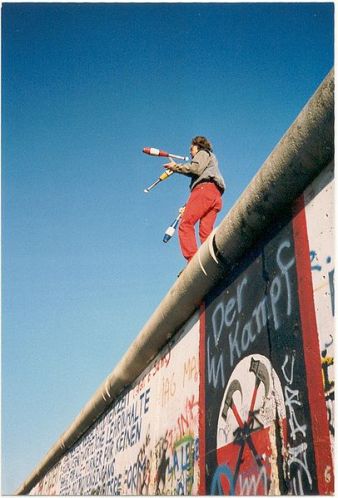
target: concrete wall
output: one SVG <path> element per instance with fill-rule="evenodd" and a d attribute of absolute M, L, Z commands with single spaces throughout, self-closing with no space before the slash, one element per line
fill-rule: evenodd
<path fill-rule="evenodd" d="M 78 443 L 63 457 L 58 465 L 33 489 L 31 494 L 89 495 L 94 494 L 110 495 L 115 494 L 196 494 L 198 490 L 199 476 L 199 390 L 200 383 L 199 368 L 199 318 L 197 312 L 155 359 L 138 380 L 114 403 L 112 407 Z"/>
<path fill-rule="evenodd" d="M 100 418 L 31 490 L 30 494 L 52 495 L 129 494 L 234 494 L 238 495 L 293 494 L 329 494 L 333 492 L 334 396 L 333 358 L 334 312 L 334 184 L 333 165 L 329 164 L 294 203 L 271 226 L 269 230 L 216 286 L 208 293 L 200 307 L 153 360 L 142 374 L 120 395 Z"/>

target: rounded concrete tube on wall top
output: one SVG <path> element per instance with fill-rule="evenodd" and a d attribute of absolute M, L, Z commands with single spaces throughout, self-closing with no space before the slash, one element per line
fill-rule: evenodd
<path fill-rule="evenodd" d="M 16 494 L 27 494 L 107 409 L 120 393 L 137 378 L 166 343 L 183 325 L 200 305 L 206 295 L 264 232 L 276 216 L 288 205 L 292 203 L 327 164 L 332 161 L 334 152 L 334 74 L 333 68 L 267 159 L 250 184 L 228 214 L 200 248 L 187 267 L 176 281 L 130 347 L 117 366 L 101 385 L 70 426 L 18 490 Z"/>
<path fill-rule="evenodd" d="M 250 184 L 220 225 L 215 237 L 216 246 L 229 265 L 239 258 L 277 216 L 301 194 L 306 187 L 334 157 L 334 71 L 333 68 L 264 163 Z"/>

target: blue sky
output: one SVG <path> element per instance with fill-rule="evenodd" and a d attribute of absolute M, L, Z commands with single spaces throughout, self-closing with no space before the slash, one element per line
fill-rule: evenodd
<path fill-rule="evenodd" d="M 173 283 L 184 264 L 176 235 L 167 245 L 162 242 L 164 232 L 188 197 L 189 179 L 175 174 L 147 195 L 142 191 L 162 173 L 163 159 L 143 155 L 144 146 L 158 147 L 180 155 L 188 155 L 191 138 L 201 133 L 211 140 L 227 185 L 219 224 L 333 65 L 333 3 L 217 3 L 131 4 L 3 3 L 2 8 L 2 494 L 12 493 L 36 466 L 118 362 Z"/>

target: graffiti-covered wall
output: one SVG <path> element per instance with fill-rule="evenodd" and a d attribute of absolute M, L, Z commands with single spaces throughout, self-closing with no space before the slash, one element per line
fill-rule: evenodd
<path fill-rule="evenodd" d="M 207 494 L 263 495 L 268 494 L 324 494 L 333 490 L 333 411 L 334 385 L 332 368 L 333 360 L 333 326 L 334 304 L 333 271 L 333 172 L 331 166 L 316 180 L 272 229 L 226 280 L 207 297 L 205 308 L 204 349 L 205 364 L 200 376 L 205 385 L 204 403 L 206 407 L 204 460 L 205 472 L 205 490 Z"/>
<path fill-rule="evenodd" d="M 199 477 L 199 320 L 197 312 L 146 370 L 140 378 L 115 402 L 110 409 L 80 441 L 61 460 L 33 490 L 31 494 L 84 495 L 143 495 L 166 494 L 197 494 Z"/>
<path fill-rule="evenodd" d="M 305 191 L 306 211 L 306 221 L 308 229 L 313 290 L 319 341 L 322 367 L 322 376 L 328 417 L 333 462 L 334 438 L 334 348 L 333 344 L 334 332 L 335 299 L 334 288 L 334 219 L 333 167 L 330 167 Z"/>
<path fill-rule="evenodd" d="M 200 308 L 137 379 L 81 439 L 61 459 L 32 490 L 31 494 L 56 495 L 159 495 L 163 494 L 206 495 L 232 494 L 236 495 L 333 494 L 334 397 L 333 350 L 334 324 L 334 185 L 333 166 L 329 165 L 272 227 L 266 235 L 206 297 Z"/>

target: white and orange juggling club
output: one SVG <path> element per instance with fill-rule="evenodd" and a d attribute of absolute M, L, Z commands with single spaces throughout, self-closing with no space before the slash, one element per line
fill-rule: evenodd
<path fill-rule="evenodd" d="M 157 180 L 147 188 L 143 190 L 146 194 L 147 193 L 157 185 L 157 184 L 166 179 L 174 173 L 172 170 L 166 170 L 165 172 L 161 174 Z"/>
<path fill-rule="evenodd" d="M 149 155 L 165 157 L 169 157 L 179 159 L 186 161 L 187 161 L 190 159 L 186 156 L 182 156 L 169 153 L 165 151 L 160 150 L 156 148 L 150 147 L 144 147 L 143 150 L 143 152 Z"/>

